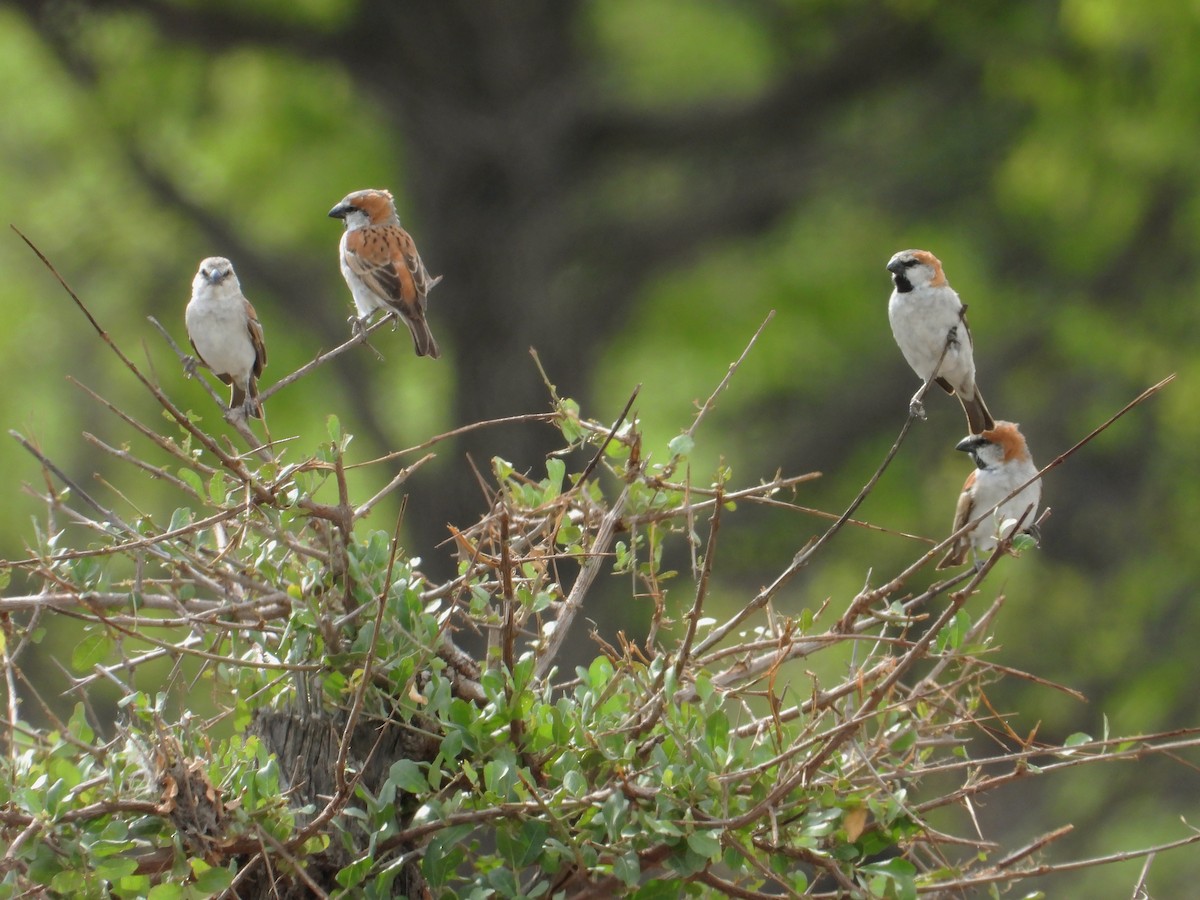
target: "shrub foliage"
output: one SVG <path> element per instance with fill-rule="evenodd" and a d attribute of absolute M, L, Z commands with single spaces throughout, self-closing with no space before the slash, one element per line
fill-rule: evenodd
<path fill-rule="evenodd" d="M 136 445 L 93 444 L 130 466 L 119 512 L 67 476 L 34 442 L 18 436 L 44 468 L 45 519 L 31 536 L 28 558 L 5 563 L 36 589 L 3 599 L 8 748 L 0 794 L 2 896 L 44 889 L 57 895 L 102 897 L 323 896 L 675 897 L 689 895 L 913 897 L 978 887 L 996 891 L 1054 869 L 1034 857 L 1063 827 L 1024 848 L 1004 847 L 980 830 L 972 811 L 981 796 L 1015 780 L 1192 745 L 1187 733 L 1122 740 L 1077 735 L 1056 747 L 1015 733 L 987 700 L 990 684 L 1019 674 L 999 664 L 988 632 L 1004 598 L 985 599 L 980 589 L 1009 545 L 975 567 L 929 582 L 930 564 L 947 542 L 922 544 L 911 565 L 885 581 L 787 617 L 770 603 L 794 575 L 830 551 L 858 501 L 729 614 L 713 610 L 721 533 L 749 506 L 767 504 L 814 516 L 796 503 L 810 473 L 739 487 L 724 468 L 703 478 L 688 466 L 695 433 L 729 376 L 668 448 L 645 448 L 633 396 L 616 422 L 599 422 L 550 388 L 551 412 L 529 416 L 528 428 L 556 428 L 562 445 L 539 472 L 522 472 L 497 457 L 486 481 L 490 503 L 477 520 L 450 528 L 456 576 L 432 583 L 400 543 L 403 514 L 386 530 L 375 521 L 445 436 L 377 460 L 359 461 L 335 416 L 315 448 L 264 441 L 229 415 L 243 450 L 179 407 L 95 327 L 163 407 L 166 426 L 151 425 L 109 406 Z M 66 661 L 78 702 L 69 719 L 39 730 L 22 718 L 21 704 L 36 701 L 39 678 L 21 663 L 60 620 L 82 623 L 81 637 Z M 644 610 L 644 628 L 610 642 L 582 635 L 590 610 L 615 598 Z M 386 486 L 369 497 L 353 497 L 346 471 L 359 465 L 386 472 Z M 141 509 L 138 498 L 167 486 L 177 499 L 168 522 Z M 119 693 L 117 722 L 102 721 L 90 699 L 101 686 Z M 591 648 L 586 665 L 567 665 L 564 643 Z M 331 352 L 263 394 L 319 368 Z"/>

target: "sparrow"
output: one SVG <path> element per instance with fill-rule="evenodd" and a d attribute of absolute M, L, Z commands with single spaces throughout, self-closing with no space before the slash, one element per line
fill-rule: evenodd
<path fill-rule="evenodd" d="M 342 219 L 346 226 L 340 242 L 340 268 L 352 294 L 359 317 L 353 319 L 355 330 L 361 332 L 366 321 L 376 309 L 397 313 L 410 330 L 417 355 L 439 358 L 440 350 L 429 329 L 425 316 L 427 292 L 442 279 L 430 277 L 411 237 L 401 226 L 391 192 L 369 189 L 350 193 L 327 213 L 330 217 Z"/>
<path fill-rule="evenodd" d="M 262 418 L 262 408 L 258 399 L 257 380 L 267 362 L 263 331 L 253 307 L 244 296 L 230 260 L 220 257 L 210 257 L 202 260 L 192 285 L 192 295 L 185 311 L 185 323 L 191 344 L 201 362 L 216 374 L 221 381 L 232 386 L 230 409 L 240 411 L 248 417 Z"/>
<path fill-rule="evenodd" d="M 1015 423 L 1000 421 L 993 428 L 965 438 L 956 445 L 957 450 L 969 453 L 976 467 L 967 478 L 957 503 L 952 530 L 956 531 L 998 504 L 997 508 L 980 521 L 976 527 L 957 538 L 947 554 L 937 565 L 938 570 L 962 564 L 971 551 L 989 552 L 996 546 L 998 534 L 1006 521 L 1017 520 L 1023 533 L 1033 528 L 1041 496 L 1041 480 L 1036 480 L 1024 487 L 1017 495 L 1006 500 L 1013 491 L 1037 475 L 1038 469 L 1031 458 L 1025 439 Z"/>
<path fill-rule="evenodd" d="M 975 380 L 972 340 L 965 316 L 966 308 L 946 279 L 940 262 L 932 253 L 922 250 L 904 250 L 895 254 L 885 267 L 892 273 L 894 288 L 889 300 L 888 313 L 894 337 L 908 363 L 923 381 L 933 380 L 948 393 L 957 395 L 966 415 L 970 432 L 976 434 L 992 429 L 995 423 L 985 404 Z M 910 411 L 921 418 L 926 417 L 919 397 L 915 394 L 910 403 Z"/>

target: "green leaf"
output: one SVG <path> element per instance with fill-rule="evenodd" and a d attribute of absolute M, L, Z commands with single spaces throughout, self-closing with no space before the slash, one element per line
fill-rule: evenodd
<path fill-rule="evenodd" d="M 78 741 L 85 744 L 91 744 L 95 739 L 95 734 L 86 717 L 86 713 L 82 703 L 77 703 L 73 709 L 68 725 L 68 732 Z"/>
<path fill-rule="evenodd" d="M 1015 556 L 1026 551 L 1037 547 L 1037 541 L 1031 535 L 1023 532 L 1013 537 L 1011 543 L 1011 548 Z"/>
<path fill-rule="evenodd" d="M 216 503 L 223 503 L 226 499 L 231 481 L 227 477 L 223 471 L 219 470 L 213 474 L 209 482 L 208 491 L 209 499 Z"/>
<path fill-rule="evenodd" d="M 200 497 L 204 496 L 203 482 L 199 475 L 193 470 L 189 468 L 180 468 L 177 473 L 180 480 L 186 484 Z"/>
<path fill-rule="evenodd" d="M 429 787 L 428 782 L 418 763 L 410 759 L 401 759 L 392 765 L 389 771 L 389 780 L 399 788 L 410 793 L 418 794 L 427 791 Z"/>
<path fill-rule="evenodd" d="M 631 850 L 614 860 L 613 873 L 627 887 L 635 887 L 639 881 L 641 873 L 639 856 L 636 851 Z"/>
<path fill-rule="evenodd" d="M 331 414 L 326 417 L 326 433 L 335 446 L 339 444 L 342 438 L 342 429 L 340 421 L 336 415 Z"/>
<path fill-rule="evenodd" d="M 574 444 L 581 440 L 585 433 L 579 423 L 579 407 L 576 402 L 564 397 L 558 404 L 559 411 L 558 426 L 564 437 L 569 443 Z"/>
<path fill-rule="evenodd" d="M 678 879 L 662 878 L 654 878 L 632 895 L 635 900 L 676 900 L 683 895 L 682 884 Z"/>
<path fill-rule="evenodd" d="M 136 871 L 138 864 L 136 860 L 122 857 L 102 860 L 96 866 L 94 871 L 98 879 L 115 884 L 132 875 Z M 129 842 L 131 847 L 134 842 Z"/>
<path fill-rule="evenodd" d="M 504 481 L 511 477 L 515 470 L 512 464 L 498 456 L 492 458 L 492 466 L 498 481 Z"/>
<path fill-rule="evenodd" d="M 171 883 L 164 882 L 154 886 L 149 892 L 147 896 L 147 900 L 182 900 L 185 896 L 185 890 L 183 886 Z"/>
<path fill-rule="evenodd" d="M 338 871 L 335 877 L 340 886 L 349 889 L 361 884 L 370 872 L 374 862 L 370 855 L 360 859 L 356 860 Z"/>
<path fill-rule="evenodd" d="M 547 490 L 544 497 L 547 501 L 557 498 L 561 493 L 562 486 L 565 476 L 565 464 L 563 460 L 557 457 L 549 457 L 546 462 L 547 476 Z"/>
<path fill-rule="evenodd" d="M 1081 732 L 1076 732 L 1067 737 L 1063 744 L 1064 748 L 1070 748 L 1079 746 L 1085 744 L 1090 743 L 1093 739 L 1091 735 Z"/>
<path fill-rule="evenodd" d="M 917 894 L 915 879 L 917 873 L 916 866 L 899 856 L 885 861 L 865 864 L 859 870 L 868 875 L 874 875 L 892 882 L 894 889 L 894 896 L 899 900 L 916 900 Z"/>
<path fill-rule="evenodd" d="M 422 871 L 432 887 L 439 887 L 453 875 L 465 856 L 461 841 L 469 829 L 465 831 L 461 828 L 451 828 L 435 834 L 427 846 L 422 861 Z"/>
<path fill-rule="evenodd" d="M 549 831 L 547 823 L 535 819 L 531 819 L 522 823 L 521 828 L 515 834 L 505 829 L 497 832 L 497 850 L 511 868 L 520 869 L 534 864 L 542 854 Z"/>
<path fill-rule="evenodd" d="M 693 831 L 687 835 L 687 846 L 695 853 L 715 862 L 721 854 L 721 847 L 717 831 L 708 829 Z"/>
<path fill-rule="evenodd" d="M 964 610 L 960 610 L 937 636 L 936 645 L 939 651 L 944 651 L 948 649 L 958 649 L 972 626 L 972 619 Z"/>
<path fill-rule="evenodd" d="M 211 866 L 199 859 L 192 859 L 188 861 L 195 874 L 195 879 L 191 887 L 210 895 L 215 895 L 227 889 L 232 882 L 235 874 L 228 869 Z"/>
<path fill-rule="evenodd" d="M 89 671 L 107 657 L 112 647 L 112 642 L 107 632 L 101 631 L 96 631 L 86 635 L 72 650 L 72 666 L 78 671 Z"/>
<path fill-rule="evenodd" d="M 688 456 L 693 451 L 695 444 L 694 440 L 690 435 L 684 434 L 680 434 L 671 440 L 668 444 L 668 448 L 671 453 L 676 456 Z"/>
<path fill-rule="evenodd" d="M 186 507 L 180 507 L 173 512 L 167 531 L 175 531 L 183 528 L 192 523 L 192 511 Z"/>

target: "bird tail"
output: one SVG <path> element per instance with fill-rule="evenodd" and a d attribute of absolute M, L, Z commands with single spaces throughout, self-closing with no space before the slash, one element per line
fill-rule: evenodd
<path fill-rule="evenodd" d="M 429 328 L 423 316 L 419 318 L 415 317 L 404 316 L 404 320 L 410 331 L 413 339 L 416 356 L 428 356 L 435 359 L 440 357 L 440 349 Z"/>
<path fill-rule="evenodd" d="M 960 393 L 957 394 L 966 416 L 971 434 L 977 435 L 995 428 L 995 421 L 985 403 L 980 390 L 976 384 L 973 397 L 969 399 L 965 397 Z"/>
<path fill-rule="evenodd" d="M 948 553 L 940 560 L 936 566 L 936 570 L 941 570 L 962 565 L 966 560 L 970 545 L 968 541 L 960 538 L 951 547 Z"/>

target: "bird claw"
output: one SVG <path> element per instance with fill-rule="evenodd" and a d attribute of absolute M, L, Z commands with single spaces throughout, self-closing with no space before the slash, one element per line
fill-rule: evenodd
<path fill-rule="evenodd" d="M 182 363 L 183 369 L 185 373 L 185 377 L 189 379 L 193 378 L 196 374 L 198 366 L 198 361 L 195 356 L 188 355 L 183 358 Z"/>
<path fill-rule="evenodd" d="M 366 330 L 365 323 L 366 317 L 358 317 L 351 314 L 347 320 L 351 327 L 353 337 L 365 340 L 366 334 Z"/>
<path fill-rule="evenodd" d="M 351 324 L 352 336 L 352 340 L 356 339 L 360 341 L 364 344 L 372 351 L 379 361 L 384 361 L 385 357 L 373 346 L 367 338 L 367 329 L 366 324 L 369 315 L 360 318 L 351 314 L 347 321 Z"/>
<path fill-rule="evenodd" d="M 913 397 L 910 401 L 909 407 L 910 415 L 923 421 L 927 419 L 927 415 L 922 402 L 918 397 Z"/>

